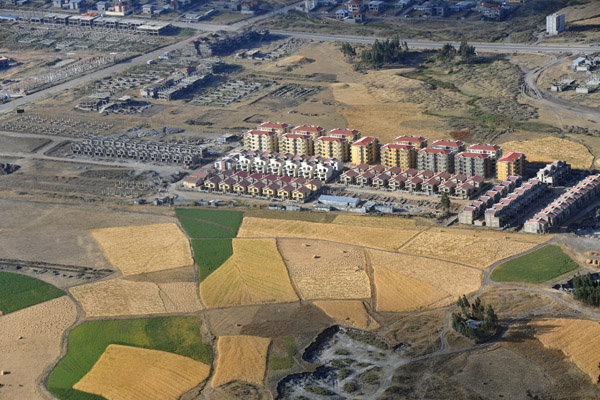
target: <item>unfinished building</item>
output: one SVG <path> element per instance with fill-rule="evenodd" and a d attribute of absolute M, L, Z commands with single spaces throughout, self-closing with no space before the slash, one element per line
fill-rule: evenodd
<path fill-rule="evenodd" d="M 177 75 L 171 78 L 161 80 L 157 82 L 144 87 L 140 91 L 140 95 L 145 98 L 154 98 L 166 101 L 174 100 L 193 90 L 208 78 L 209 75 L 203 75 L 196 73 L 178 73 Z"/>
<path fill-rule="evenodd" d="M 240 32 L 225 32 L 221 31 L 205 35 L 189 42 L 184 51 L 191 56 L 210 57 L 214 55 L 225 55 L 230 54 L 242 46 L 250 44 L 254 45 L 258 44 L 269 36 L 269 30 L 264 30 L 258 31 L 251 29 Z"/>

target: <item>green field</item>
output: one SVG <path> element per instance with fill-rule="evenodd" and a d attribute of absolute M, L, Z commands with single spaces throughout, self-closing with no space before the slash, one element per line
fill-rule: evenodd
<path fill-rule="evenodd" d="M 191 239 L 207 238 L 231 238 L 235 237 L 243 218 L 243 213 L 238 211 L 201 209 L 176 209 L 176 214 L 183 228 Z"/>
<path fill-rule="evenodd" d="M 202 342 L 200 331 L 200 322 L 197 318 L 185 317 L 175 317 L 171 318 L 159 318 L 124 320 L 94 321 L 86 322 L 78 326 L 70 333 L 68 341 L 68 352 L 50 374 L 47 385 L 50 392 L 60 399 L 102 399 L 103 397 L 72 389 L 77 382 L 86 375 L 103 353 L 109 344 L 119 344 L 159 350 L 175 353 L 211 365 L 213 360 L 213 352 L 211 346 Z"/>
<path fill-rule="evenodd" d="M 219 267 L 233 254 L 232 243 L 232 239 L 197 239 L 191 241 L 194 254 L 195 261 L 199 269 L 199 282 L 201 282 Z"/>
<path fill-rule="evenodd" d="M 501 265 L 494 270 L 491 275 L 491 279 L 498 282 L 513 282 L 536 283 L 541 283 L 549 280 L 573 270 L 579 268 L 579 265 L 563 252 L 559 246 L 553 245 L 549 245 L 535 251 L 509 261 Z"/>
<path fill-rule="evenodd" d="M 283 346 L 285 346 L 286 354 L 282 356 L 278 356 L 274 354 L 271 355 L 269 362 L 269 370 L 285 370 L 289 369 L 294 366 L 294 361 L 293 357 L 297 354 L 297 349 L 294 338 L 291 336 L 284 336 L 282 339 Z"/>
<path fill-rule="evenodd" d="M 39 280 L 25 276 L 17 274 L 5 272 L 0 272 L 0 310 L 4 314 L 12 312 L 37 304 L 65 295 L 63 291 L 53 286 Z"/>

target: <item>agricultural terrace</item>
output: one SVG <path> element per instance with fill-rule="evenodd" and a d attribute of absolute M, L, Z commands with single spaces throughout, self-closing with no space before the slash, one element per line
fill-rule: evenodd
<path fill-rule="evenodd" d="M 510 282 L 541 283 L 549 280 L 581 267 L 566 254 L 562 250 L 558 245 L 548 245 L 532 252 L 506 262 L 494 269 L 491 275 L 491 279 L 498 282 Z"/>
<path fill-rule="evenodd" d="M 185 317 L 174 317 L 170 318 L 155 318 L 145 319 L 93 321 L 85 322 L 71 331 L 68 341 L 68 352 L 50 374 L 47 384 L 49 390 L 52 394 L 60 399 L 98 399 L 98 396 L 75 389 L 74 385 L 82 379 L 95 365 L 110 344 L 114 344 L 159 350 L 184 356 L 208 365 L 212 365 L 213 355 L 212 347 L 202 342 L 200 332 L 200 322 L 197 318 Z"/>
<path fill-rule="evenodd" d="M 220 267 L 200 284 L 200 294 L 203 302 L 208 308 L 288 302 L 294 302 L 299 300 L 295 293 L 290 281 L 286 267 L 278 251 L 275 239 L 234 239 L 233 244 L 233 255 Z"/>
<path fill-rule="evenodd" d="M 100 245 L 107 259 L 125 275 L 132 275 L 165 270 L 192 265 L 193 261 L 190 250 L 189 243 L 186 237 L 176 224 L 172 223 L 147 225 L 105 228 L 90 231 L 93 237 Z"/>
<path fill-rule="evenodd" d="M 99 395 L 108 399 L 143 400 L 153 398 L 177 400 L 182 395 L 207 379 L 210 373 L 210 366 L 183 356 L 167 352 L 120 345 L 110 344 L 90 371 L 73 387 L 77 390 Z"/>
<path fill-rule="evenodd" d="M 181 225 L 190 238 L 196 264 L 199 270 L 199 281 L 201 282 L 205 279 L 228 259 L 233 253 L 232 238 L 236 237 L 239 227 L 242 223 L 243 213 L 238 211 L 220 210 L 190 209 L 176 209 L 175 211 Z"/>
<path fill-rule="evenodd" d="M 65 295 L 63 291 L 53 286 L 39 280 L 25 276 L 17 274 L 5 272 L 0 272 L 0 314 L 6 314 L 50 300 Z"/>
<path fill-rule="evenodd" d="M 223 336 L 218 338 L 217 347 L 217 352 L 218 356 L 216 369 L 210 385 L 214 388 L 235 381 L 240 381 L 262 386 L 265 375 L 267 358 L 267 354 L 271 339 L 253 336 Z"/>
<path fill-rule="evenodd" d="M 554 319 L 546 319 L 530 322 L 535 331 L 535 336 L 548 348 L 561 350 L 567 356 L 596 383 L 600 372 L 600 324 L 596 321 L 577 319 L 571 319 L 558 318 Z"/>

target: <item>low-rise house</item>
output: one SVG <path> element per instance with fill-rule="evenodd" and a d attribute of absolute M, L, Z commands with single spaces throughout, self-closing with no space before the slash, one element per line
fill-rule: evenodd
<path fill-rule="evenodd" d="M 375 188 L 379 189 L 387 187 L 389 182 L 391 178 L 391 176 L 386 173 L 381 173 L 372 178 L 372 184 Z"/>
<path fill-rule="evenodd" d="M 301 202 L 303 203 L 307 201 L 311 194 L 312 193 L 310 189 L 305 186 L 301 186 L 303 187 L 299 187 L 292 191 L 292 198 L 294 201 Z"/>
<path fill-rule="evenodd" d="M 382 1 L 378 0 L 373 0 L 368 3 L 367 2 L 368 10 L 368 11 L 373 13 L 378 14 L 384 11 L 386 7 L 386 3 Z"/>
<path fill-rule="evenodd" d="M 236 194 L 240 195 L 248 193 L 248 188 L 251 184 L 246 180 L 241 180 L 233 185 L 233 190 Z"/>

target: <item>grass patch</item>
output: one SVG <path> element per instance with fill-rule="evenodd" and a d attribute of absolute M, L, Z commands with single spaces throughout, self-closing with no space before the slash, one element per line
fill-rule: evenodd
<path fill-rule="evenodd" d="M 36 279 L 17 274 L 5 272 L 0 272 L 0 310 L 4 314 L 10 313 L 15 311 L 41 303 L 65 295 L 63 291 L 51 285 Z"/>
<path fill-rule="evenodd" d="M 294 364 L 294 360 L 293 358 L 297 353 L 297 349 L 295 341 L 292 336 L 285 336 L 281 339 L 286 350 L 286 354 L 283 356 L 279 356 L 272 354 L 269 363 L 269 368 L 272 370 L 286 370 L 292 368 Z"/>
<path fill-rule="evenodd" d="M 243 217 L 243 213 L 238 211 L 222 210 L 196 209 L 176 209 L 175 212 L 183 228 L 191 239 L 205 238 L 232 238 L 236 236 L 238 229 L 242 222 Z"/>
<path fill-rule="evenodd" d="M 87 374 L 104 352 L 109 344 L 118 344 L 165 351 L 188 357 L 211 366 L 213 359 L 213 351 L 211 346 L 202 342 L 200 334 L 200 322 L 197 318 L 185 317 L 175 318 L 158 318 L 127 320 L 94 321 L 86 322 L 76 327 L 69 335 L 68 352 L 50 374 L 47 385 L 50 392 L 60 399 L 102 399 L 102 397 L 76 390 L 71 387 Z"/>
<path fill-rule="evenodd" d="M 200 283 L 219 267 L 233 254 L 232 239 L 200 239 L 198 240 L 191 240 L 191 243 L 194 255 L 195 262 L 199 269 L 199 281 Z"/>
<path fill-rule="evenodd" d="M 536 283 L 541 283 L 549 280 L 573 270 L 579 268 L 579 265 L 563 252 L 559 246 L 555 245 L 549 245 L 535 251 L 504 263 L 495 269 L 491 275 L 491 279 L 498 282 L 513 282 Z"/>

